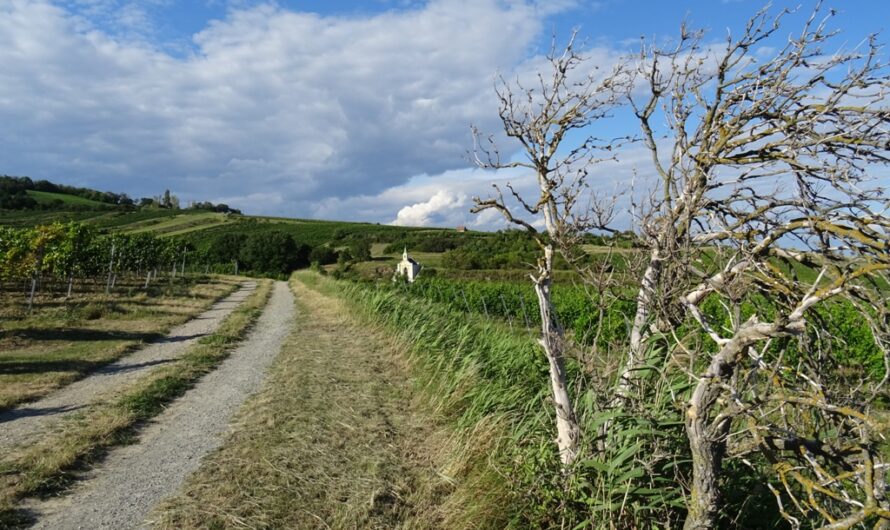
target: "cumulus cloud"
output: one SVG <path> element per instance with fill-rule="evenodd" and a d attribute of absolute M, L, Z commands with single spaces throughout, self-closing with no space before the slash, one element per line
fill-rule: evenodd
<path fill-rule="evenodd" d="M 490 229 L 505 226 L 496 212 L 470 215 L 471 197 L 488 195 L 491 183 L 511 183 L 533 194 L 535 181 L 519 171 L 488 172 L 466 167 L 471 122 L 485 131 L 500 131 L 491 83 L 497 71 L 526 78 L 543 65 L 532 49 L 548 15 L 573 7 L 576 0 L 431 0 L 423 2 L 390 1 L 399 8 L 372 15 L 328 16 L 293 11 L 252 0 L 227 1 L 226 17 L 212 22 L 193 37 L 191 52 L 175 54 L 152 39 L 151 10 L 170 4 L 170 0 L 6 0 L 0 4 L 0 171 L 146 196 L 156 195 L 168 187 L 183 200 L 213 200 L 259 214 L 447 226 L 464 225 Z M 588 50 L 595 64 L 609 65 L 615 54 L 607 47 Z M 611 169 L 610 180 L 629 179 L 628 166 Z"/>
<path fill-rule="evenodd" d="M 447 190 L 443 189 L 438 191 L 428 200 L 403 207 L 398 213 L 396 218 L 392 224 L 399 226 L 426 226 L 434 222 L 437 218 L 441 219 L 443 215 L 457 208 L 463 207 L 467 202 L 467 197 L 461 194 L 456 194 Z"/>
<path fill-rule="evenodd" d="M 288 11 L 272 4 L 231 10 L 226 18 L 211 23 L 193 38 L 197 51 L 181 59 L 141 40 L 111 34 L 91 24 L 84 9 L 137 24 L 145 22 L 135 3 L 106 0 L 75 0 L 81 8 L 76 17 L 70 5 L 30 0 L 10 0 L 0 5 L 0 118 L 0 171 L 149 195 L 169 187 L 185 199 L 229 198 L 237 206 L 241 197 L 273 192 L 285 203 L 375 193 L 403 183 L 414 174 L 437 173 L 466 165 L 464 158 L 470 122 L 496 131 L 490 80 L 497 69 L 510 69 L 521 61 L 541 27 L 540 9 L 533 3 L 521 1 L 432 0 L 420 7 L 363 17 L 331 17 Z"/>

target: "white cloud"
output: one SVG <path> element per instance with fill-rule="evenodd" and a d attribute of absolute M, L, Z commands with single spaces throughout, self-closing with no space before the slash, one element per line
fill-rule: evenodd
<path fill-rule="evenodd" d="M 441 189 L 434 194 L 429 200 L 406 206 L 399 210 L 396 219 L 391 223 L 398 226 L 426 226 L 431 224 L 436 218 L 448 213 L 457 208 L 463 208 L 467 202 L 467 197 L 462 194 L 456 194 L 445 189 Z"/>
<path fill-rule="evenodd" d="M 85 18 L 45 1 L 11 0 L 0 5 L 0 120 L 0 171 L 149 195 L 168 187 L 187 200 L 229 196 L 237 207 L 241 196 L 270 190 L 293 202 L 376 193 L 404 182 L 413 175 L 440 172 L 465 165 L 469 123 L 497 130 L 490 82 L 495 71 L 518 64 L 542 26 L 537 6 L 521 1 L 434 0 L 419 8 L 364 17 L 328 17 L 287 11 L 269 4 L 230 12 L 226 19 L 214 22 L 194 37 L 197 53 L 177 59 L 142 40 L 101 32 Z M 135 3 L 106 0 L 74 0 L 84 9 L 139 24 L 144 14 Z"/>
<path fill-rule="evenodd" d="M 435 0 L 372 16 L 329 17 L 288 11 L 271 4 L 229 2 L 228 15 L 194 36 L 195 51 L 183 57 L 168 54 L 163 45 L 148 45 L 148 8 L 169 1 L 71 0 L 61 4 L 35 0 L 8 0 L 0 4 L 0 171 L 149 196 L 169 188 L 183 200 L 221 201 L 251 213 L 448 226 L 461 225 L 497 229 L 505 225 L 496 212 L 470 215 L 471 197 L 488 195 L 491 183 L 510 180 L 524 191 L 534 191 L 534 182 L 517 170 L 495 173 L 467 168 L 466 149 L 472 145 L 468 125 L 474 123 L 485 131 L 500 131 L 491 83 L 496 72 L 518 72 L 524 78 L 541 65 L 539 57 L 527 57 L 542 29 L 544 16 L 577 4 L 574 0 Z M 607 47 L 588 50 L 594 64 L 609 64 L 615 56 Z M 140 35 L 97 29 L 124 20 Z M 628 178 L 626 165 L 609 178 Z"/>

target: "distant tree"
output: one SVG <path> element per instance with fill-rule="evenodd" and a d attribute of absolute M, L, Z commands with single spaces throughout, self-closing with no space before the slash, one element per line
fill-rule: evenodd
<path fill-rule="evenodd" d="M 345 248 L 340 250 L 337 254 L 337 263 L 342 269 L 345 265 L 353 260 L 352 254 L 348 248 Z"/>
<path fill-rule="evenodd" d="M 232 233 L 223 233 L 212 239 L 209 245 L 205 251 L 205 255 L 208 260 L 214 263 L 228 263 L 234 258 L 240 256 L 242 249 L 246 242 L 247 238 L 244 234 Z"/>
<path fill-rule="evenodd" d="M 372 259 L 371 252 L 371 246 L 367 239 L 361 239 L 363 240 L 354 241 L 349 247 L 352 257 L 354 261 L 369 261 Z"/>
<path fill-rule="evenodd" d="M 327 246 L 319 246 L 312 249 L 309 258 L 310 262 L 317 263 L 321 265 L 324 265 L 336 263 L 338 256 L 335 250 Z"/>
<path fill-rule="evenodd" d="M 20 190 L 10 193 L 0 190 L 0 209 L 20 210 L 36 208 L 38 204 L 36 200 L 35 200 L 24 191 Z"/>
<path fill-rule="evenodd" d="M 309 266 L 310 247 L 296 243 L 292 236 L 282 231 L 267 231 L 253 234 L 249 237 L 241 249 L 240 255 L 241 261 L 249 269 L 262 273 L 285 274 L 295 269 Z"/>

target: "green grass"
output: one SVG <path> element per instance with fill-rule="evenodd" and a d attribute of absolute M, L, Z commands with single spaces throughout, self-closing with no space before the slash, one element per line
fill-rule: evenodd
<path fill-rule="evenodd" d="M 119 227 L 119 231 L 132 234 L 147 232 L 152 232 L 159 236 L 173 236 L 217 226 L 228 222 L 225 214 L 210 212 L 195 212 L 193 213 L 178 213 L 169 217 L 155 218 Z"/>
<path fill-rule="evenodd" d="M 112 212 L 92 220 L 91 223 L 102 229 L 107 229 L 115 231 L 137 228 L 144 223 L 149 224 L 155 222 L 180 214 L 185 214 L 186 212 L 157 208 L 144 208 L 137 210 Z"/>
<path fill-rule="evenodd" d="M 366 283 L 339 282 L 313 274 L 300 272 L 295 277 L 312 288 L 340 298 L 359 317 L 382 327 L 404 347 L 414 378 L 433 408 L 445 416 L 456 433 L 449 451 L 447 470 L 454 486 L 444 502 L 442 528 L 648 528 L 653 520 L 673 526 L 683 509 L 682 489 L 669 472 L 642 474 L 634 453 L 644 446 L 638 441 L 643 435 L 657 440 L 661 448 L 682 442 L 682 424 L 670 400 L 662 400 L 646 418 L 610 418 L 615 422 L 609 431 L 606 451 L 596 452 L 592 441 L 598 438 L 605 417 L 600 407 L 608 397 L 591 392 L 589 377 L 607 380 L 619 359 L 601 353 L 594 359 L 585 359 L 581 348 L 568 351 L 567 374 L 582 433 L 582 452 L 577 465 L 568 476 L 561 468 L 553 439 L 554 412 L 550 394 L 547 362 L 532 334 L 512 330 L 504 323 L 455 310 L 447 305 L 407 296 L 399 289 L 378 288 Z M 662 458 L 657 466 L 677 466 L 683 464 Z"/>
<path fill-rule="evenodd" d="M 92 222 L 92 220 L 103 216 L 106 212 L 93 210 L 75 211 L 41 210 L 0 210 L 0 224 L 10 227 L 19 228 L 26 228 L 38 225 L 43 225 L 50 224 L 57 221 L 61 222 L 78 221 Z"/>
<path fill-rule="evenodd" d="M 85 198 L 67 194 L 31 190 L 27 190 L 27 194 L 37 201 L 40 204 L 48 204 L 57 200 L 62 202 L 66 205 L 94 207 L 95 208 L 112 208 L 115 206 L 110 204 Z"/>

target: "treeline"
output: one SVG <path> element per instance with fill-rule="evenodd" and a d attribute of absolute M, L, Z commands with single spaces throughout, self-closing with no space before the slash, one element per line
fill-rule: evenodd
<path fill-rule="evenodd" d="M 46 180 L 33 180 L 29 177 L 21 177 L 2 175 L 0 179 L 0 209 L 17 210 L 43 209 L 50 210 L 64 209 L 69 210 L 92 210 L 110 208 L 129 210 L 130 209 L 150 207 L 174 209 L 180 209 L 179 199 L 168 190 L 156 197 L 146 197 L 134 200 L 125 193 L 104 192 L 88 188 L 83 188 L 54 183 Z M 76 204 L 58 199 L 40 202 L 27 192 L 32 191 L 61 194 L 80 198 L 102 204 Z M 233 208 L 223 203 L 217 204 L 207 201 L 198 201 L 190 204 L 187 209 L 215 212 L 241 214 L 240 210 Z"/>
<path fill-rule="evenodd" d="M 159 272 L 170 272 L 173 276 L 187 272 L 234 272 L 276 276 L 309 266 L 313 248 L 297 243 L 289 234 L 278 231 L 269 231 L 250 234 L 223 234 L 216 238 L 206 248 L 197 248 L 188 242 L 180 239 L 156 237 L 150 233 L 128 234 L 102 234 L 92 225 L 74 222 L 57 223 L 26 229 L 0 227 L 0 281 L 7 283 L 25 280 L 31 281 L 35 290 L 47 279 L 68 281 L 68 291 L 78 279 L 104 277 L 112 287 L 116 276 L 127 274 L 140 274 L 146 278 L 146 287 Z"/>
<path fill-rule="evenodd" d="M 323 243 L 314 247 L 298 241 L 292 234 L 281 230 L 265 230 L 242 233 L 220 233 L 195 249 L 195 257 L 198 261 L 216 264 L 232 264 L 241 272 L 251 272 L 267 275 L 287 274 L 294 270 L 316 265 L 342 264 L 371 259 L 370 242 L 358 239 L 351 240 L 348 244 L 335 248 Z"/>
<path fill-rule="evenodd" d="M 206 245 L 196 250 L 196 260 L 214 264 L 232 264 L 238 272 L 252 272 L 265 275 L 273 275 L 286 274 L 296 269 L 308 267 L 312 249 L 307 245 L 298 243 L 290 234 L 282 231 L 271 230 L 246 234 L 242 233 L 222 233 L 210 240 Z"/>
<path fill-rule="evenodd" d="M 45 208 L 50 209 L 56 209 L 64 206 L 73 209 L 94 209 L 99 206 L 74 205 L 66 204 L 60 200 L 50 202 L 42 205 L 26 192 L 30 191 L 38 191 L 52 193 L 66 194 L 101 203 L 109 207 L 120 206 L 131 206 L 135 203 L 127 195 L 110 192 L 102 192 L 95 190 L 57 184 L 44 180 L 33 181 L 30 177 L 5 176 L 0 176 L 0 208 L 16 210 Z"/>
<path fill-rule="evenodd" d="M 166 189 L 163 194 L 153 197 L 144 197 L 139 200 L 139 206 L 144 208 L 151 207 L 177 210 L 181 209 L 179 198 Z M 199 201 L 190 203 L 187 209 L 192 210 L 198 210 L 222 213 L 242 214 L 239 209 L 232 208 L 228 205 L 224 203 L 215 204 L 209 201 Z"/>

